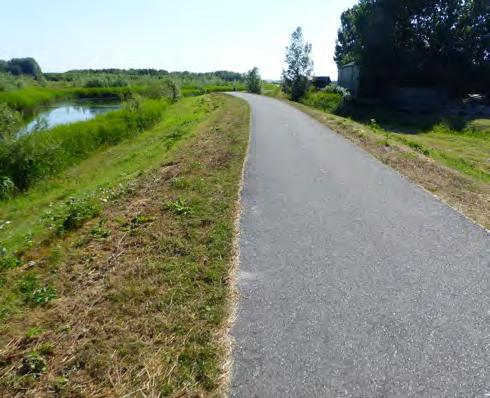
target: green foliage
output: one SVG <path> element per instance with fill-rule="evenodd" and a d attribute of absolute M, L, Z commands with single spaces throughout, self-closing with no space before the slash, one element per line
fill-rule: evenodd
<path fill-rule="evenodd" d="M 165 101 L 145 100 L 135 109 L 128 108 L 101 115 L 89 121 L 59 126 L 47 131 L 24 136 L 16 140 L 10 141 L 0 146 L 0 175 L 10 178 L 19 190 L 24 190 L 38 180 L 55 174 L 61 170 L 80 161 L 96 150 L 104 147 L 113 145 L 152 126 L 160 120 L 163 111 L 167 105 Z"/>
<path fill-rule="evenodd" d="M 156 168 L 165 161 L 169 148 L 186 138 L 195 127 L 200 122 L 221 103 L 221 97 L 182 98 L 176 103 L 165 108 L 163 120 L 156 126 L 137 135 L 132 135 L 118 145 L 102 149 L 88 155 L 88 159 L 83 160 L 72 167 L 36 184 L 26 192 L 20 192 L 11 199 L 0 204 L 0 226 L 0 268 L 12 268 L 19 264 L 16 258 L 34 245 L 38 245 L 41 241 L 50 240 L 57 232 L 55 228 L 48 228 L 51 223 L 47 219 L 42 217 L 49 210 L 60 213 L 66 206 L 67 198 L 71 197 L 80 198 L 91 196 L 101 205 L 134 191 L 133 181 L 142 171 Z M 106 232 L 100 231 L 89 234 L 94 238 L 102 237 Z M 4 311 L 0 302 L 0 318 Z M 55 258 L 55 251 L 50 257 Z"/>
<path fill-rule="evenodd" d="M 9 73 L 3 72 L 0 71 L 0 92 L 5 91 L 20 89 L 30 85 L 34 84 L 34 80 L 30 77 L 26 76 L 15 76 Z"/>
<path fill-rule="evenodd" d="M 34 351 L 34 352 L 29 353 L 23 358 L 22 365 L 19 369 L 19 374 L 24 375 L 31 374 L 37 376 L 46 371 L 46 361 L 39 353 Z"/>
<path fill-rule="evenodd" d="M 351 95 L 349 91 L 345 88 L 335 83 L 331 83 L 321 90 L 329 93 L 333 93 L 340 94 L 344 100 L 349 100 L 351 99 Z"/>
<path fill-rule="evenodd" d="M 343 100 L 342 94 L 337 93 L 324 90 L 316 91 L 310 89 L 302 101 L 305 104 L 324 111 L 331 112 L 335 112 L 341 104 Z"/>
<path fill-rule="evenodd" d="M 62 236 L 68 232 L 80 228 L 88 220 L 100 214 L 101 208 L 97 199 L 91 196 L 85 196 L 77 198 L 73 197 L 69 198 L 67 202 L 54 208 L 50 209 L 44 213 L 43 218 L 46 224 L 50 230 L 54 231 L 57 235 Z"/>
<path fill-rule="evenodd" d="M 264 83 L 263 86 L 263 93 L 266 95 L 274 97 L 277 97 L 281 90 L 281 85 L 276 83 Z"/>
<path fill-rule="evenodd" d="M 84 84 L 84 87 L 92 88 L 109 87 L 126 87 L 128 86 L 128 82 L 123 77 L 109 78 L 99 77 L 95 77 L 97 78 L 92 78 L 87 80 Z"/>
<path fill-rule="evenodd" d="M 0 103 L 0 141 L 4 140 L 10 137 L 20 126 L 22 122 L 22 115 L 18 112 L 12 109 L 5 103 Z"/>
<path fill-rule="evenodd" d="M 144 91 L 143 94 L 149 98 L 156 99 L 167 98 L 174 102 L 180 97 L 180 93 L 178 87 L 173 81 L 169 80 L 162 80 L 164 81 L 159 81 L 147 87 Z"/>
<path fill-rule="evenodd" d="M 95 98 L 99 99 L 106 98 L 114 98 L 122 100 L 126 100 L 132 97 L 136 93 L 141 92 L 143 88 L 137 87 L 110 87 L 88 88 L 64 88 L 58 89 L 34 86 L 28 87 L 12 91 L 0 92 L 0 104 L 5 104 L 14 110 L 21 112 L 25 115 L 29 115 L 35 112 L 39 107 L 61 99 L 78 98 Z"/>
<path fill-rule="evenodd" d="M 286 55 L 285 60 L 287 68 L 282 70 L 282 88 L 292 101 L 297 101 L 304 96 L 307 90 L 310 77 L 313 70 L 313 62 L 311 58 L 311 54 L 312 48 L 311 44 L 304 42 L 303 35 L 301 27 L 298 27 L 292 34 L 290 44 L 286 49 Z"/>
<path fill-rule="evenodd" d="M 490 8 L 486 0 L 437 0 L 433 1 L 419 0 L 410 1 L 398 0 L 361 0 L 356 4 L 341 15 L 341 27 L 338 34 L 335 59 L 339 66 L 354 61 L 359 64 L 361 72 L 360 89 L 366 95 L 379 95 L 392 86 L 432 86 L 445 89 L 455 94 L 464 94 L 472 91 L 489 93 L 490 87 L 490 35 Z"/>
<path fill-rule="evenodd" d="M 165 209 L 170 211 L 178 215 L 188 215 L 192 213 L 193 209 L 185 204 L 185 202 L 179 198 L 179 199 L 173 201 L 169 201 L 165 203 Z"/>
<path fill-rule="evenodd" d="M 66 94 L 62 91 L 48 88 L 36 87 L 28 87 L 13 91 L 0 92 L 0 103 L 4 103 L 14 110 L 28 114 L 35 110 L 35 109 L 41 105 L 46 104 L 64 96 Z"/>
<path fill-rule="evenodd" d="M 13 256 L 4 253 L 0 254 L 0 270 L 5 270 L 17 267 L 20 263 L 19 259 Z"/>
<path fill-rule="evenodd" d="M 41 286 L 38 280 L 33 274 L 28 274 L 19 281 L 18 286 L 18 290 L 22 295 L 26 303 L 36 306 L 43 305 L 56 298 L 57 296 L 55 289 L 49 286 Z"/>
<path fill-rule="evenodd" d="M 8 61 L 4 61 L 0 63 L 0 72 L 7 72 L 13 75 L 29 75 L 39 80 L 43 78 L 43 75 L 40 67 L 35 59 L 30 57 L 28 58 L 14 58 Z"/>
<path fill-rule="evenodd" d="M 261 87 L 262 83 L 259 71 L 260 70 L 256 67 L 253 68 L 247 72 L 246 79 L 246 83 L 247 91 L 251 93 L 261 94 Z"/>
<path fill-rule="evenodd" d="M 42 334 L 44 331 L 42 328 L 34 326 L 34 327 L 29 328 L 26 333 L 25 337 L 30 340 L 34 339 Z"/>
<path fill-rule="evenodd" d="M 10 199 L 13 195 L 15 191 L 15 185 L 12 180 L 8 177 L 4 176 L 0 176 L 0 201 Z"/>
<path fill-rule="evenodd" d="M 242 74 L 234 72 L 224 71 L 220 71 L 205 73 L 179 72 L 167 72 L 166 70 L 144 69 L 103 69 L 99 70 L 74 70 L 63 73 L 51 73 L 45 74 L 46 78 L 51 82 L 64 83 L 72 86 L 85 87 L 96 87 L 100 88 L 104 87 L 125 86 L 138 86 L 149 87 L 162 81 L 171 81 L 178 87 L 196 90 L 208 86 L 234 87 L 239 85 L 243 85 L 245 78 Z M 202 91 L 201 94 L 212 91 Z M 191 95 L 196 95 L 194 90 Z M 182 95 L 187 95 L 182 91 Z M 227 90 L 233 91 L 233 88 Z"/>

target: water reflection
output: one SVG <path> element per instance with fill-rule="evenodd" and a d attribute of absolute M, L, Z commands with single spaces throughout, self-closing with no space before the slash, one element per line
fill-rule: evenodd
<path fill-rule="evenodd" d="M 100 114 L 119 109 L 122 104 L 114 102 L 86 100 L 81 101 L 67 101 L 49 106 L 42 110 L 25 126 L 16 135 L 20 136 L 33 133 L 52 128 L 59 125 L 89 120 Z"/>

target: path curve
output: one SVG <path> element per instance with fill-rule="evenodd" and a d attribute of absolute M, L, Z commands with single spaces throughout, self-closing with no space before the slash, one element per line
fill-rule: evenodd
<path fill-rule="evenodd" d="M 489 313 L 490 307 L 489 290 L 490 238 L 488 233 L 369 155 L 302 112 L 281 101 L 250 94 L 234 94 L 250 103 L 252 114 L 252 134 L 243 190 L 238 285 L 240 292 L 237 319 L 232 331 L 235 341 L 233 353 L 234 361 L 230 396 L 237 397 L 490 397 L 488 350 L 490 346 Z"/>

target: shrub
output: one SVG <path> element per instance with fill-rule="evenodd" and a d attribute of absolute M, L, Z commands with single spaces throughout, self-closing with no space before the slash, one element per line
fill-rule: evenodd
<path fill-rule="evenodd" d="M 5 103 L 0 103 L 0 140 L 4 140 L 10 137 L 20 126 L 22 122 L 22 115 L 18 112 L 12 109 Z"/>
<path fill-rule="evenodd" d="M 76 198 L 72 197 L 65 203 L 57 208 L 51 209 L 44 213 L 43 219 L 50 230 L 51 230 L 56 234 L 62 236 L 67 232 L 80 228 L 88 220 L 98 215 L 101 209 L 99 204 L 95 197 L 85 196 L 87 197 Z"/>
<path fill-rule="evenodd" d="M 20 265 L 20 260 L 17 258 L 13 256 L 5 254 L 0 254 L 0 270 L 4 270 L 14 268 Z"/>
<path fill-rule="evenodd" d="M 18 371 L 20 375 L 24 375 L 31 374 L 37 376 L 46 371 L 46 361 L 39 353 L 35 352 L 28 353 L 23 359 L 22 364 Z"/>
<path fill-rule="evenodd" d="M 106 82 L 105 82 L 98 78 L 93 78 L 95 79 L 90 79 L 85 82 L 84 87 L 90 88 L 105 87 L 106 87 Z"/>
<path fill-rule="evenodd" d="M 154 84 L 149 85 L 144 91 L 143 94 L 149 98 L 156 99 L 160 99 L 165 98 L 170 100 L 174 103 L 180 95 L 179 89 L 173 81 L 169 80 L 164 80 Z"/>
<path fill-rule="evenodd" d="M 343 99 L 341 94 L 325 91 L 324 90 L 318 91 L 310 90 L 305 97 L 302 102 L 307 105 L 329 112 L 335 112 L 338 107 L 342 104 Z"/>
<path fill-rule="evenodd" d="M 178 215 L 188 215 L 192 213 L 193 209 L 189 206 L 187 206 L 183 200 L 179 199 L 173 201 L 169 201 L 165 203 L 165 209 L 174 213 Z"/>
<path fill-rule="evenodd" d="M 4 176 L 0 176 L 0 200 L 5 200 L 10 199 L 13 195 L 15 191 L 15 186 L 11 179 L 8 177 Z"/>
<path fill-rule="evenodd" d="M 321 90 L 323 91 L 331 93 L 341 94 L 344 100 L 349 100 L 351 99 L 351 95 L 349 91 L 345 88 L 335 83 L 331 83 Z"/>
<path fill-rule="evenodd" d="M 30 304 L 35 305 L 42 305 L 47 303 L 57 297 L 55 289 L 49 286 L 41 286 L 39 282 L 35 276 L 28 274 L 21 279 L 18 285 L 18 290 L 24 296 L 24 301 Z"/>

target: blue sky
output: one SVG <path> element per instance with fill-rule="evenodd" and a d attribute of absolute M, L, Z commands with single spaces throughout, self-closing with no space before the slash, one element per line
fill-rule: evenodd
<path fill-rule="evenodd" d="M 357 0 L 234 0 L 33 0 L 0 0 L 0 59 L 28 56 L 36 58 L 44 71 L 64 71 L 69 69 L 114 67 L 123 68 L 152 68 L 201 72 L 224 69 L 243 72 L 255 65 L 259 67 L 264 78 L 279 78 L 283 64 L 284 49 L 295 26 L 302 26 L 306 40 L 312 43 L 315 68 L 315 74 L 336 76 L 336 68 L 333 57 L 337 29 L 341 12 L 354 4 Z"/>

